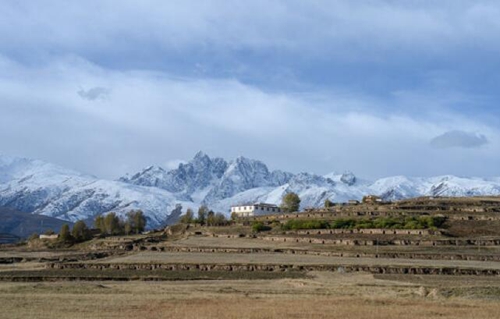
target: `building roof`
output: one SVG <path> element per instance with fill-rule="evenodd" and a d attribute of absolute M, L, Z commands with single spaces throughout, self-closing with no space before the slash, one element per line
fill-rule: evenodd
<path fill-rule="evenodd" d="M 274 204 L 262 203 L 246 203 L 248 204 L 243 204 L 233 205 L 230 207 L 234 207 L 251 206 L 259 206 L 263 207 L 278 208 L 278 206 Z"/>

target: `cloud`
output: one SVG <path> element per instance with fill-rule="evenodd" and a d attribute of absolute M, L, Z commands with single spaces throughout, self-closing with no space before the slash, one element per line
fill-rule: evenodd
<path fill-rule="evenodd" d="M 80 97 L 87 100 L 92 101 L 103 99 L 104 99 L 109 95 L 110 91 L 109 89 L 102 87 L 93 87 L 93 88 L 86 90 L 81 89 L 77 92 Z"/>
<path fill-rule="evenodd" d="M 241 155 L 262 160 L 272 167 L 292 171 L 310 171 L 321 174 L 336 171 L 350 170 L 363 177 L 378 177 L 397 174 L 414 175 L 456 174 L 489 176 L 500 173 L 497 163 L 500 161 L 499 132 L 495 127 L 457 113 L 415 114 L 379 112 L 388 101 L 355 94 L 338 94 L 312 90 L 303 93 L 273 92 L 232 79 L 177 77 L 166 72 L 124 71 L 105 69 L 80 58 L 55 59 L 44 66 L 27 66 L 2 60 L 8 75 L 0 72 L 0 103 L 2 110 L 0 121 L 1 152 L 39 158 L 103 177 L 115 178 L 127 172 L 133 172 L 150 165 L 164 164 L 168 160 L 177 165 L 176 159 L 190 159 L 199 149 L 213 156 L 232 158 Z M 460 127 L 469 132 L 481 131 L 489 138 L 490 147 L 467 153 L 460 157 L 428 148 L 430 139 L 454 127 Z M 99 103 L 101 107 L 93 107 L 74 92 L 80 87 L 96 87 L 109 88 L 113 93 Z M 426 95 L 425 104 L 438 105 L 444 103 L 442 99 Z"/>
<path fill-rule="evenodd" d="M 433 138 L 430 143 L 433 147 L 442 149 L 447 148 L 476 148 L 480 147 L 489 143 L 489 142 L 485 135 L 477 133 L 469 132 L 458 130 L 453 130 L 440 135 Z"/>
<path fill-rule="evenodd" d="M 170 170 L 175 169 L 177 169 L 178 168 L 180 164 L 184 164 L 188 162 L 186 160 L 178 159 L 171 159 L 173 160 L 169 160 L 165 163 L 164 167 Z"/>

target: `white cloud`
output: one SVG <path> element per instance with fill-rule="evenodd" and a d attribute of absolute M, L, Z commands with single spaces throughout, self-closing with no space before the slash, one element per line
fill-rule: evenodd
<path fill-rule="evenodd" d="M 180 164 L 184 164 L 188 162 L 186 160 L 178 159 L 171 159 L 173 160 L 169 160 L 165 163 L 164 167 L 169 170 L 177 169 L 178 168 Z"/>
<path fill-rule="evenodd" d="M 232 80 L 178 78 L 157 72 L 129 72 L 106 70 L 80 59 L 72 58 L 54 61 L 48 65 L 28 67 L 3 59 L 2 66 L 10 71 L 0 75 L 0 103 L 2 110 L 0 121 L 0 136 L 2 152 L 45 159 L 101 176 L 116 177 L 148 165 L 162 163 L 180 158 L 189 159 L 200 149 L 212 155 L 230 158 L 240 155 L 261 159 L 273 167 L 296 171 L 312 171 L 317 173 L 350 170 L 362 176 L 375 177 L 394 174 L 427 175 L 451 173 L 465 175 L 500 175 L 497 164 L 500 160 L 499 131 L 481 122 L 452 113 L 407 114 L 387 115 L 380 112 L 379 101 L 352 95 L 337 95 L 311 91 L 306 94 L 294 94 L 265 92 L 257 88 Z M 469 131 L 479 131 L 488 136 L 490 143 L 474 152 L 463 152 L 459 149 L 444 153 L 430 148 L 428 140 L 455 127 L 462 127 Z M 75 94 L 79 87 L 105 87 L 114 92 L 97 105 Z"/>

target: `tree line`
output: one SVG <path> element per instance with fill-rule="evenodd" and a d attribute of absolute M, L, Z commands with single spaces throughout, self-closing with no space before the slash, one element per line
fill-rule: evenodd
<path fill-rule="evenodd" d="M 216 213 L 210 210 L 207 206 L 203 205 L 198 208 L 197 214 L 196 218 L 192 209 L 188 208 L 185 214 L 180 218 L 179 222 L 186 224 L 198 224 L 202 226 L 224 226 L 230 223 L 222 213 Z"/>
<path fill-rule="evenodd" d="M 126 214 L 126 218 L 122 219 L 113 212 L 110 213 L 104 216 L 100 215 L 95 218 L 94 223 L 95 230 L 98 230 L 100 235 L 107 236 L 138 234 L 142 233 L 145 229 L 147 222 L 143 212 L 140 210 L 131 210 Z M 68 224 L 63 224 L 59 233 L 59 241 L 66 243 L 77 243 L 86 241 L 92 239 L 93 235 L 91 230 L 84 221 L 80 220 L 75 223 L 71 230 Z"/>

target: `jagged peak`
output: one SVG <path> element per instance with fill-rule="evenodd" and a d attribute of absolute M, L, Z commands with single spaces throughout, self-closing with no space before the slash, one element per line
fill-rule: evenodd
<path fill-rule="evenodd" d="M 207 158 L 211 159 L 210 158 L 207 154 L 200 150 L 200 151 L 197 152 L 193 158 L 193 160 L 197 160 Z"/>
<path fill-rule="evenodd" d="M 144 169 L 143 168 L 143 173 L 151 171 L 159 171 L 166 172 L 164 171 L 166 170 L 161 167 L 156 165 L 153 165 L 149 166 Z"/>

